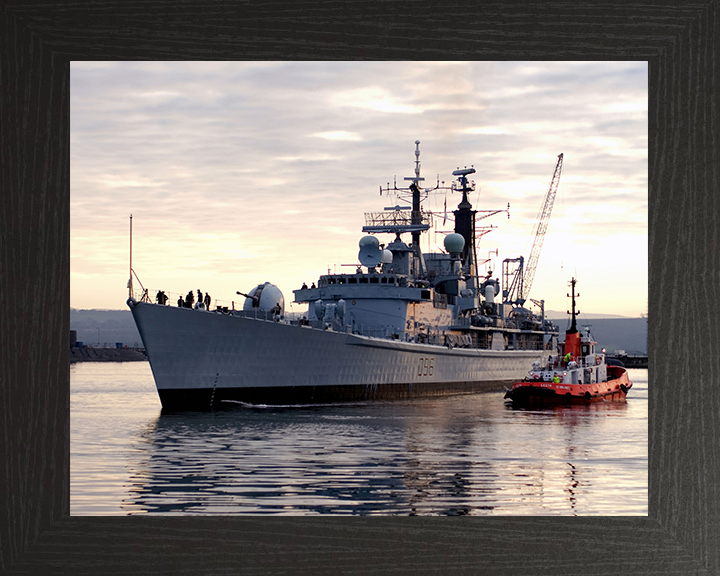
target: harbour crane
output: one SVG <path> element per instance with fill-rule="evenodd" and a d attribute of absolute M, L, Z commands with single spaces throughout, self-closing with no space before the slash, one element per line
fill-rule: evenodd
<path fill-rule="evenodd" d="M 554 203 L 559 183 L 564 154 L 560 153 L 558 159 L 551 182 L 534 229 L 534 239 L 527 267 L 525 267 L 524 256 L 516 258 L 503 260 L 502 274 L 503 278 L 503 302 L 522 307 L 528 298 L 532 285 L 545 235 Z"/>

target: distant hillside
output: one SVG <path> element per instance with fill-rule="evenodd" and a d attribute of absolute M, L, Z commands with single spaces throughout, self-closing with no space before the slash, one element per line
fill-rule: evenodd
<path fill-rule="evenodd" d="M 119 342 L 130 347 L 142 347 L 142 341 L 136 327 L 130 310 L 80 310 L 70 308 L 70 330 L 77 330 L 77 340 L 85 344 L 83 345 L 113 347 Z"/>
<path fill-rule="evenodd" d="M 552 319 L 558 319 L 563 320 L 569 317 L 569 314 L 565 311 L 546 310 L 545 313 L 546 317 Z M 627 318 L 627 316 L 608 314 L 585 314 L 583 311 L 582 315 L 584 318 L 591 319 L 599 318 L 604 319 Z"/>
<path fill-rule="evenodd" d="M 116 342 L 132 347 L 142 347 L 142 342 L 129 310 L 84 310 L 70 309 L 70 330 L 77 330 L 77 340 L 82 341 L 85 345 L 114 347 Z M 647 353 L 647 320 L 643 318 L 595 318 L 588 314 L 584 314 L 578 322 L 578 328 L 589 324 L 593 335 L 597 341 L 600 348 L 604 348 L 611 352 L 624 349 L 627 353 Z M 551 311 L 548 316 L 559 326 L 562 338 L 567 326 L 567 315 L 558 314 L 554 320 Z"/>
<path fill-rule="evenodd" d="M 578 319 L 577 324 L 578 329 L 582 331 L 584 326 L 590 326 L 591 333 L 598 344 L 598 348 L 605 348 L 609 353 L 618 350 L 623 350 L 630 354 L 647 354 L 647 318 L 591 318 L 584 314 L 585 318 Z M 567 316 L 561 319 L 553 319 L 553 322 L 559 326 L 561 341 L 564 337 L 564 333 L 569 324 Z"/>

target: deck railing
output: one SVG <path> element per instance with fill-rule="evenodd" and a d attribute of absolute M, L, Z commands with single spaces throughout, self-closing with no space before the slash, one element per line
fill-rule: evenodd
<path fill-rule="evenodd" d="M 226 301 L 211 299 L 210 307 L 206 310 L 204 303 L 193 302 L 192 309 L 199 311 L 231 315 L 268 321 L 278 321 L 297 326 L 304 324 L 316 328 L 324 328 L 374 338 L 440 345 L 448 345 L 449 340 L 445 339 L 441 333 L 422 334 L 414 337 L 406 337 L 405 332 L 397 333 L 391 327 L 381 328 L 368 328 L 363 325 L 347 326 L 326 326 L 317 320 L 311 321 L 306 320 L 306 314 L 286 310 L 282 315 L 256 308 L 249 310 L 241 309 L 245 302 Z M 133 298 L 137 301 L 160 305 L 158 301 L 158 290 L 154 289 L 133 290 Z M 166 298 L 164 305 L 172 307 L 181 307 L 186 309 L 185 302 L 186 293 L 168 292 L 163 291 Z M 450 342 L 450 347 L 475 347 L 471 343 L 453 338 Z M 469 325 L 469 319 L 462 319 L 454 327 Z"/>

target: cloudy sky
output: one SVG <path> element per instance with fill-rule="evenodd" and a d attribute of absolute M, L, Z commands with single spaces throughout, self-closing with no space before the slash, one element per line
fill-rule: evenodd
<path fill-rule="evenodd" d="M 562 176 L 530 297 L 545 300 L 547 310 L 567 310 L 567 282 L 578 277 L 582 312 L 639 317 L 647 311 L 647 181 L 648 71 L 646 62 L 74 62 L 71 66 L 71 308 L 123 309 L 128 295 L 130 213 L 133 217 L 133 269 L 152 296 L 161 288 L 173 298 L 199 288 L 226 305 L 265 280 L 277 284 L 286 296 L 286 310 L 303 311 L 291 303 L 292 291 L 330 271 L 352 271 L 364 222 L 364 213 L 394 205 L 397 199 L 380 196 L 379 187 L 414 174 L 415 140 L 420 140 L 422 175 L 427 187 L 452 180 L 452 170 L 474 165 L 476 188 L 470 199 L 476 210 L 511 209 L 477 223 L 494 228 L 479 241 L 478 255 L 499 278 L 503 258 L 529 257 L 534 225 L 544 201 L 559 154 L 564 153 Z M 461 201 L 457 193 L 441 191 L 429 194 L 424 208 L 442 213 L 445 201 L 450 212 Z M 422 240 L 424 252 L 442 247 L 443 232 L 431 230 Z M 452 224 L 442 225 L 442 214 L 436 218 L 436 229 L 449 230 Z M 391 235 L 380 235 L 380 242 L 391 242 Z"/>

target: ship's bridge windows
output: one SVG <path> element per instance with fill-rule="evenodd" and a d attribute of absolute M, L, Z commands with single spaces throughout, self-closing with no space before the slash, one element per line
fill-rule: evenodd
<path fill-rule="evenodd" d="M 363 284 L 367 284 L 368 282 L 368 278 L 366 277 L 361 277 L 359 280 L 360 283 Z"/>
<path fill-rule="evenodd" d="M 387 284 L 388 280 L 386 277 L 382 277 L 381 280 L 381 284 Z"/>
<path fill-rule="evenodd" d="M 358 280 L 356 277 L 351 277 L 348 279 L 348 283 L 351 284 L 357 284 Z"/>
<path fill-rule="evenodd" d="M 370 277 L 370 283 L 375 283 L 375 284 L 379 283 L 379 278 L 377 277 Z"/>

